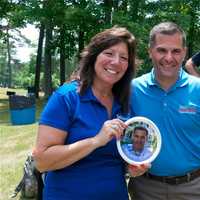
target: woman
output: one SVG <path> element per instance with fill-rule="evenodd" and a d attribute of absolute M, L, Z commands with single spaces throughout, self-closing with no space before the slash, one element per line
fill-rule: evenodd
<path fill-rule="evenodd" d="M 46 172 L 44 191 L 43 196 L 44 200 L 108 200 L 113 199 L 124 200 L 128 200 L 128 196 L 126 184 L 124 176 L 124 165 L 118 153 L 116 146 L 116 140 L 122 135 L 123 131 L 127 126 L 120 120 L 115 117 L 119 113 L 126 113 L 128 109 L 129 90 L 130 82 L 134 74 L 135 62 L 135 39 L 133 35 L 124 28 L 117 27 L 113 27 L 102 32 L 93 37 L 90 43 L 83 51 L 80 62 L 80 81 L 73 81 L 62 86 L 52 95 L 41 116 L 37 140 L 35 149 L 33 153 L 37 167 L 42 172 Z"/>

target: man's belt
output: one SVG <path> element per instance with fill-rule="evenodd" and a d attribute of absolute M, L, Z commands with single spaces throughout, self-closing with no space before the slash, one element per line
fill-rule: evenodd
<path fill-rule="evenodd" d="M 158 181 L 172 185 L 176 185 L 192 181 L 193 180 L 198 177 L 200 177 L 200 169 L 196 170 L 186 174 L 187 175 L 179 176 L 159 176 L 153 175 L 147 172 L 143 175 L 146 178 L 152 179 L 153 180 Z"/>

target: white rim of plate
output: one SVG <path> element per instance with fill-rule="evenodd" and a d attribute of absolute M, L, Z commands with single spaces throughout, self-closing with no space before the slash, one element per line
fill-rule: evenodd
<path fill-rule="evenodd" d="M 138 116 L 136 117 L 131 118 L 124 123 L 128 125 L 135 122 L 142 122 L 147 124 L 155 131 L 157 138 L 157 146 L 155 151 L 150 158 L 149 158 L 145 160 L 140 162 L 132 160 L 122 151 L 121 144 L 121 139 L 117 140 L 117 147 L 118 151 L 121 156 L 127 163 L 132 164 L 139 164 L 150 163 L 156 158 L 160 151 L 161 147 L 161 143 L 162 143 L 161 139 L 161 135 L 159 130 L 157 126 L 156 126 L 154 122 L 153 122 L 149 119 L 145 117 Z"/>

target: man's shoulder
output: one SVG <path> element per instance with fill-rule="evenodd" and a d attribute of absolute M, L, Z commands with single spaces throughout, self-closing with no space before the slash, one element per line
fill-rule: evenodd
<path fill-rule="evenodd" d="M 122 147 L 122 148 L 127 149 L 132 149 L 132 144 L 128 143 L 127 144 L 123 144 Z"/>
<path fill-rule="evenodd" d="M 144 74 L 138 77 L 133 79 L 131 84 L 133 84 L 131 85 L 135 87 L 136 86 L 142 85 L 146 86 L 148 84 L 148 80 L 149 82 L 151 78 L 151 73 L 147 73 L 145 74 Z"/>
<path fill-rule="evenodd" d="M 146 147 L 145 145 L 144 149 L 148 154 L 152 154 L 152 150 L 153 151 L 150 147 Z"/>
<path fill-rule="evenodd" d="M 188 76 L 188 80 L 189 86 L 196 87 L 200 89 L 200 78 L 189 74 Z"/>

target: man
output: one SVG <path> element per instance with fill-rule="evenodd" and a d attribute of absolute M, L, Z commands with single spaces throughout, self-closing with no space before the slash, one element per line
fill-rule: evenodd
<path fill-rule="evenodd" d="M 185 65 L 186 70 L 192 75 L 199 77 L 200 77 L 200 72 L 197 68 L 199 65 L 200 67 L 200 52 L 197 53 L 189 59 L 188 60 Z"/>
<path fill-rule="evenodd" d="M 131 135 L 132 143 L 130 144 L 126 144 L 122 145 L 122 149 L 125 154 L 128 158 L 137 162 L 140 162 L 145 160 L 151 157 L 152 153 L 151 149 L 144 145 L 147 143 L 148 137 L 148 130 L 145 128 L 141 126 L 136 126 L 133 131 L 133 134 Z"/>
<path fill-rule="evenodd" d="M 158 156 L 152 163 L 151 169 L 142 176 L 130 179 L 129 186 L 129 190 L 132 200 L 200 200 L 200 79 L 185 72 L 181 66 L 186 54 L 186 37 L 184 31 L 175 24 L 170 22 L 166 22 L 157 25 L 150 31 L 149 50 L 149 55 L 153 64 L 153 68 L 151 72 L 132 81 L 132 93 L 131 108 L 134 114 L 146 117 L 153 121 L 158 127 L 161 133 L 162 139 L 162 145 L 161 150 Z"/>

